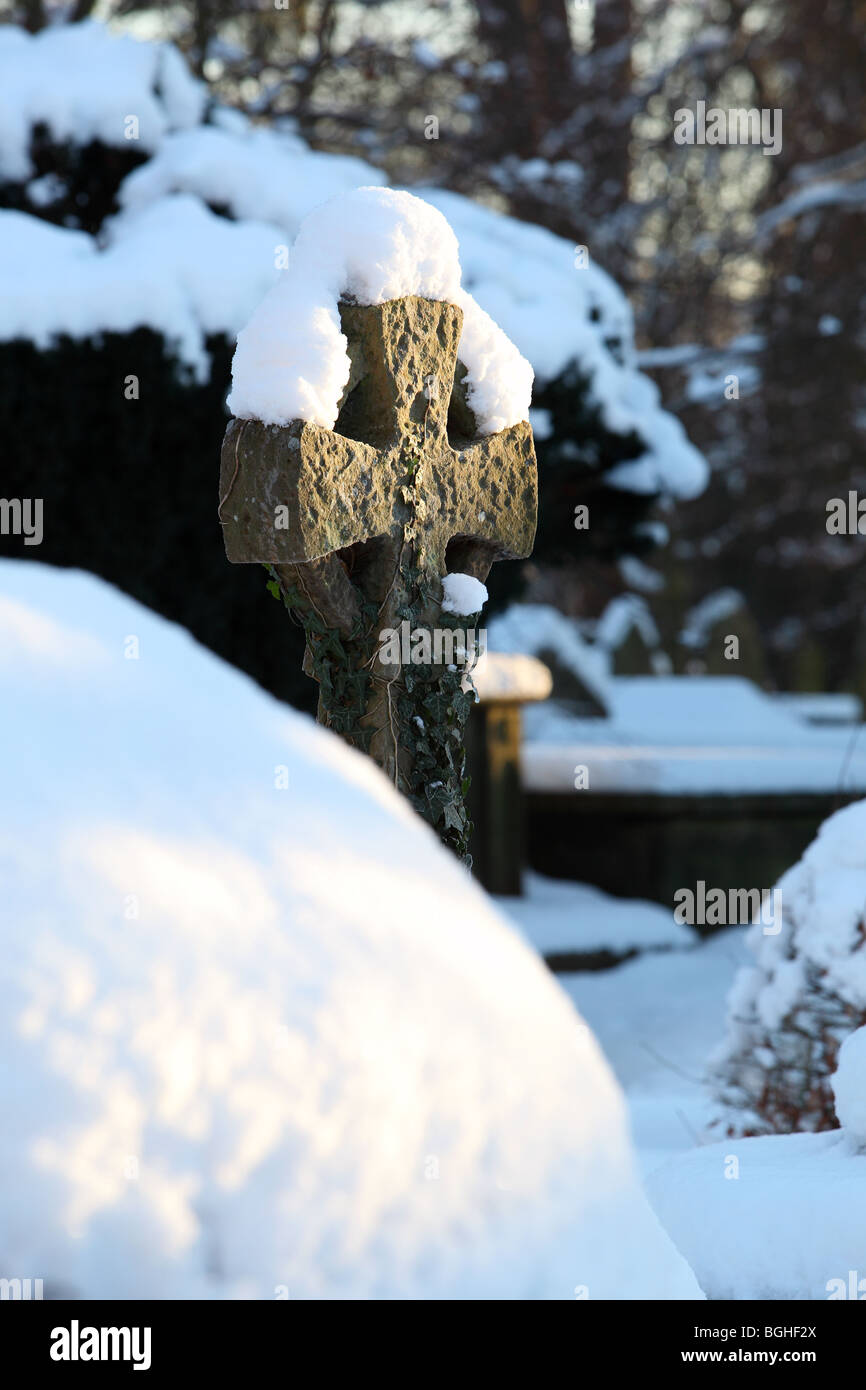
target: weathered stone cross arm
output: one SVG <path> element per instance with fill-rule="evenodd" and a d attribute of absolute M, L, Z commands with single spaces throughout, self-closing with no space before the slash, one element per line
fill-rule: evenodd
<path fill-rule="evenodd" d="M 228 558 L 235 563 L 301 564 L 311 562 L 378 536 L 400 537 L 411 513 L 402 490 L 406 483 L 405 445 L 415 429 L 421 432 L 422 509 L 415 528 L 422 560 L 443 574 L 447 545 L 456 536 L 471 537 L 490 549 L 490 559 L 521 558 L 532 552 L 537 510 L 536 469 L 531 431 L 527 421 L 480 439 L 460 384 L 454 389 L 462 313 L 455 305 L 411 297 L 377 306 L 341 306 L 342 325 L 347 335 L 352 371 L 334 431 L 298 420 L 284 427 L 234 419 L 228 426 L 222 453 L 220 514 Z M 449 438 L 449 405 L 453 443 Z"/>
<path fill-rule="evenodd" d="M 227 428 L 222 455 L 221 488 L 225 488 L 220 512 L 228 559 L 234 563 L 298 564 L 313 561 L 378 536 L 399 537 L 410 513 L 401 490 L 408 476 L 401 442 L 383 450 L 300 420 L 285 426 L 265 425 L 257 421 L 233 419 Z M 490 560 L 523 558 L 532 551 L 537 503 L 532 435 L 528 423 L 522 422 L 503 432 L 453 448 L 429 427 L 422 444 L 424 511 L 416 528 L 416 537 L 429 564 L 439 563 L 442 574 L 448 542 L 456 536 L 471 537 L 490 547 Z"/>

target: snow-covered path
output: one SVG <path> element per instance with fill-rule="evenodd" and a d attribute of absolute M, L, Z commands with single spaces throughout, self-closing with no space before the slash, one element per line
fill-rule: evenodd
<path fill-rule="evenodd" d="M 743 942 L 747 928 L 730 928 L 689 949 L 648 953 L 613 970 L 560 976 L 560 981 L 596 1035 L 627 1096 L 634 1138 L 644 1172 L 649 1172 L 673 1153 L 694 1147 L 710 1117 L 710 1097 L 702 1081 L 707 1056 L 723 1037 L 725 1026 L 725 998 L 738 966 L 746 961 Z"/>
<path fill-rule="evenodd" d="M 673 913 L 652 902 L 612 897 L 586 885 L 547 879 L 531 872 L 526 874 L 524 898 L 498 898 L 499 907 L 515 921 L 529 941 L 544 955 L 640 949 L 641 955 L 615 968 L 558 974 L 557 978 L 595 1034 L 628 1099 L 634 1139 L 644 1172 L 649 1173 L 669 1156 L 708 1141 L 704 1129 L 711 1118 L 712 1098 L 703 1080 L 707 1058 L 723 1039 L 726 1023 L 725 1001 L 738 967 L 747 962 L 744 927 L 731 927 L 702 942 L 673 920 Z"/>

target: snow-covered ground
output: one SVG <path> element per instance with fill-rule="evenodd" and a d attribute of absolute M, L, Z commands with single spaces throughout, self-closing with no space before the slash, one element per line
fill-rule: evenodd
<path fill-rule="evenodd" d="M 659 1216 L 696 1272 L 708 1297 L 715 1299 L 811 1300 L 866 1297 L 866 1153 L 855 1147 L 846 1131 L 832 1130 L 817 1134 L 793 1134 L 724 1141 L 690 1150 L 650 1174 L 647 1185 Z"/>
<path fill-rule="evenodd" d="M 634 1138 L 644 1172 L 650 1172 L 670 1157 L 705 1142 L 705 1129 L 716 1113 L 706 1082 L 708 1057 L 721 1041 L 725 1027 L 725 1000 L 738 968 L 746 962 L 745 928 L 728 928 L 690 948 L 648 953 L 608 971 L 559 976 L 562 983 L 594 1031 L 627 1096 Z"/>
<path fill-rule="evenodd" d="M 671 910 L 652 902 L 611 897 L 592 885 L 549 879 L 528 870 L 523 877 L 523 895 L 519 898 L 502 897 L 498 900 L 503 911 L 516 922 L 532 945 L 545 957 L 605 952 L 615 956 L 624 956 L 635 950 L 688 949 L 696 944 L 697 936 L 690 928 L 675 921 Z"/>
<path fill-rule="evenodd" d="M 866 740 L 860 724 L 814 723 L 808 701 L 780 702 L 741 676 L 667 675 L 622 676 L 611 674 L 610 653 L 602 642 L 589 643 L 575 621 L 548 605 L 516 604 L 488 622 L 488 646 L 491 651 L 524 651 L 554 661 L 573 674 L 603 712 L 603 717 L 578 717 L 564 700 L 552 700 L 526 708 L 521 766 L 524 786 L 533 791 L 573 792 L 575 767 L 588 767 L 590 791 L 678 793 L 823 792 L 866 790 Z M 860 713 L 856 703 L 848 708 L 849 717 Z"/>
<path fill-rule="evenodd" d="M 697 1284 L 650 1209 L 638 1180 L 621 1093 L 589 1030 L 538 957 L 369 762 L 308 719 L 283 707 L 176 628 L 90 575 L 8 560 L 0 564 L 0 865 L 4 946 L 0 959 L 0 1272 L 86 1297 L 459 1297 L 566 1298 L 700 1297 Z"/>
<path fill-rule="evenodd" d="M 866 1028 L 860 1028 L 844 1041 L 832 1085 L 841 1129 L 823 1133 L 723 1138 L 725 1113 L 712 1080 L 729 1024 L 729 996 L 741 995 L 769 949 L 786 958 L 790 932 L 761 938 L 759 929 L 736 926 L 684 949 L 672 939 L 666 952 L 648 951 L 612 970 L 558 976 L 598 1039 L 627 1097 L 634 1141 L 654 1208 L 711 1299 L 864 1299 L 866 1290 Z M 839 811 L 798 865 L 787 876 L 790 901 L 800 907 L 799 934 L 822 959 L 836 985 L 854 994 L 862 966 L 851 939 L 863 910 L 863 869 L 866 847 L 862 832 L 866 802 Z M 570 948 L 587 933 L 592 940 L 616 942 L 624 928 L 624 909 L 631 909 L 634 929 L 647 922 L 648 912 L 669 916 L 653 904 L 625 904 L 579 885 L 549 884 L 530 875 L 527 898 L 500 902 L 542 950 Z"/>
<path fill-rule="evenodd" d="M 650 1197 L 660 1218 L 695 1272 L 708 1298 L 777 1300 L 866 1298 L 866 1085 L 866 1028 L 851 1035 L 843 1047 L 834 1086 L 838 1116 L 845 1128 L 822 1133 L 715 1139 L 720 1108 L 706 1079 L 725 1029 L 726 997 L 739 970 L 755 959 L 746 950 L 747 928 L 730 928 L 688 950 L 648 953 L 613 970 L 559 977 L 594 1032 L 627 1097 L 634 1140 Z"/>

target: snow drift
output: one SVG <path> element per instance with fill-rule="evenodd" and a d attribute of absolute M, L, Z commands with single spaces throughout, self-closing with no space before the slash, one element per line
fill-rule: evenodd
<path fill-rule="evenodd" d="M 570 1298 L 701 1297 L 694 1278 L 657 1223 L 636 1181 L 621 1096 L 591 1034 L 537 958 L 368 762 L 307 719 L 284 709 L 177 629 L 90 576 L 8 560 L 0 565 L 0 681 L 4 735 L 0 843 L 5 943 L 0 968 L 0 1043 L 2 1047 L 0 1245 L 4 1274 L 44 1277 L 46 1290 L 88 1297 L 451 1297 Z"/>

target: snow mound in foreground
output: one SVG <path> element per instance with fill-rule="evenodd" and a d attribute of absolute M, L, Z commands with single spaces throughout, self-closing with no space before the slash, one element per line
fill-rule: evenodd
<path fill-rule="evenodd" d="M 351 372 L 346 339 L 341 330 L 338 303 L 343 295 L 363 304 L 376 304 L 411 295 L 456 303 L 464 314 L 459 356 L 467 371 L 467 398 L 483 433 L 495 433 L 528 417 L 533 377 L 532 368 L 498 326 L 462 288 L 457 239 L 443 213 L 410 193 L 378 187 L 366 187 L 341 194 L 315 209 L 304 219 L 291 250 L 288 271 L 268 293 L 238 337 L 233 363 L 233 388 L 227 403 L 235 416 L 281 425 L 300 418 L 330 429 L 337 419 L 340 399 Z"/>
<path fill-rule="evenodd" d="M 810 1300 L 864 1296 L 866 1278 L 859 1293 L 848 1293 L 849 1271 L 863 1271 L 863 1252 L 866 1239 L 866 1156 L 857 1154 L 846 1134 L 837 1130 L 820 1134 L 775 1135 L 733 1140 L 701 1147 L 672 1159 L 646 1180 L 655 1209 L 683 1254 L 690 1262 L 709 1299 Z"/>
<path fill-rule="evenodd" d="M 90 576 L 27 562 L 0 562 L 0 681 L 3 730 L 0 866 L 5 924 L 0 977 L 0 1045 L 6 1064 L 0 1084 L 0 1251 L 3 1270 L 87 1297 L 575 1297 L 701 1297 L 694 1278 L 654 1218 L 635 1177 L 621 1096 L 591 1034 L 540 962 L 369 763 L 307 720 L 284 709 L 177 629 Z"/>

